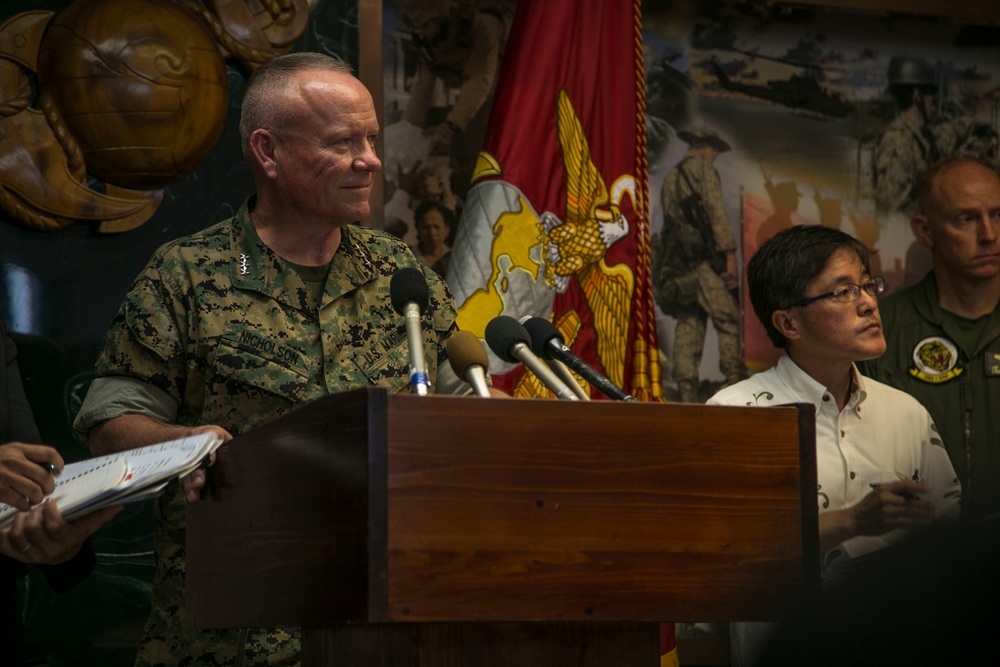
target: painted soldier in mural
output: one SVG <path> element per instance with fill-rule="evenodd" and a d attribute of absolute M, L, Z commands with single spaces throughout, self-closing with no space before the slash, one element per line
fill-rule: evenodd
<path fill-rule="evenodd" d="M 466 131 L 474 121 L 484 123 L 478 116 L 488 105 L 497 81 L 503 49 L 513 16 L 514 0 L 407 0 L 400 4 L 413 26 L 416 45 L 420 55 L 402 119 L 424 129 L 431 140 L 431 155 L 449 156 L 456 136 Z M 441 104 L 434 100 L 435 86 L 440 79 L 447 89 L 456 89 L 457 95 L 452 104 L 450 99 Z"/>
<path fill-rule="evenodd" d="M 690 145 L 683 159 L 666 176 L 661 193 L 664 219 L 654 283 L 658 303 L 663 311 L 677 320 L 673 352 L 673 375 L 683 402 L 699 402 L 699 372 L 708 318 L 712 320 L 718 335 L 720 369 L 728 386 L 747 376 L 740 349 L 739 312 L 735 293 L 738 283 L 735 237 L 723 204 L 720 177 L 714 166 L 716 157 L 731 148 L 714 130 L 704 127 L 695 127 L 678 132 L 678 137 Z"/>
<path fill-rule="evenodd" d="M 889 91 L 900 111 L 880 137 L 875 154 L 875 196 L 878 209 L 883 212 L 902 211 L 909 214 L 915 205 L 916 183 L 921 172 L 940 158 L 957 150 L 964 141 L 973 122 L 968 116 L 962 115 L 949 119 L 935 118 L 939 94 L 938 79 L 934 70 L 922 59 L 895 57 L 890 60 L 888 72 Z"/>
<path fill-rule="evenodd" d="M 387 0 L 386 5 L 398 13 L 404 27 L 401 42 L 404 58 L 394 66 L 405 74 L 406 86 L 395 88 L 393 95 L 404 101 L 398 121 L 385 127 L 387 199 L 385 207 L 387 217 L 409 245 L 417 244 L 414 210 L 419 202 L 434 199 L 446 207 L 457 220 L 483 140 L 502 61 L 502 55 L 513 18 L 516 0 Z M 386 74 L 387 80 L 399 78 L 399 72 L 390 67 Z M 394 62 L 398 54 L 388 58 Z"/>

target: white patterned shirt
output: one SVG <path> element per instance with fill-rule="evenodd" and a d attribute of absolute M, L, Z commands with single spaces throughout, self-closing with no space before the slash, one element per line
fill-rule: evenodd
<path fill-rule="evenodd" d="M 719 391 L 707 403 L 715 405 L 775 406 L 791 403 L 812 403 L 816 408 L 816 434 L 818 486 L 818 508 L 820 513 L 852 507 L 871 491 L 872 485 L 916 478 L 930 489 L 928 496 L 934 505 L 937 516 L 958 518 L 961 487 L 933 420 L 923 406 L 908 394 L 861 375 L 854 366 L 850 399 L 843 410 L 838 410 L 836 399 L 825 387 L 803 371 L 785 354 L 774 367 Z M 878 536 L 860 536 L 851 538 L 823 553 L 822 571 L 898 541 L 905 534 L 901 529 Z"/>

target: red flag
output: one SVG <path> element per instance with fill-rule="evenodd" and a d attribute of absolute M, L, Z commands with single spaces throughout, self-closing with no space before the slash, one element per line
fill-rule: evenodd
<path fill-rule="evenodd" d="M 498 315 L 547 317 L 555 323 L 571 350 L 640 400 L 662 400 L 650 273 L 644 73 L 640 0 L 520 0 L 509 35 L 484 147 L 477 162 L 448 269 L 448 281 L 459 304 L 459 326 L 483 338 L 486 325 Z M 508 366 L 509 372 L 493 372 L 494 382 L 517 397 L 548 394 L 531 373 Z M 678 665 L 673 623 L 661 625 L 661 665 Z M 491 369 L 503 366 L 494 357 Z"/>
<path fill-rule="evenodd" d="M 487 323 L 497 315 L 548 317 L 556 324 L 571 350 L 639 399 L 656 400 L 662 398 L 649 265 L 648 182 L 646 157 L 643 56 L 640 0 L 522 0 L 518 5 L 506 48 L 484 147 L 478 159 L 449 265 L 448 281 L 459 303 L 459 326 L 482 337 Z M 521 397 L 548 393 L 531 374 L 493 359 L 494 382 Z"/>

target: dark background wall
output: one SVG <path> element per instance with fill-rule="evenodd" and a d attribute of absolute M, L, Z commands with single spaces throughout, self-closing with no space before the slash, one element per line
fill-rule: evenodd
<path fill-rule="evenodd" d="M 242 92 L 248 73 L 237 61 L 226 61 L 229 95 L 224 130 L 206 159 L 184 178 L 166 186 L 162 203 L 152 218 L 133 230 L 115 234 L 99 233 L 95 224 L 77 223 L 56 231 L 39 231 L 14 223 L 7 214 L 0 213 L 0 316 L 14 334 L 20 350 L 20 369 L 44 440 L 58 447 L 69 462 L 87 456 L 89 452 L 68 427 L 91 374 L 105 332 L 130 284 L 156 248 L 167 241 L 200 230 L 231 215 L 252 190 L 252 182 L 239 149 L 238 122 Z M 130 505 L 95 537 L 98 567 L 85 583 L 59 596 L 53 594 L 42 577 L 32 574 L 23 583 L 30 664 L 110 667 L 131 664 L 147 612 L 154 565 L 152 538 L 152 502 Z M 354 0 L 320 0 L 311 4 L 309 25 L 294 50 L 328 52 L 358 67 L 357 4 Z M 40 10 L 61 12 L 72 3 L 64 0 L 6 0 L 0 4 L 0 24 L 23 12 Z"/>

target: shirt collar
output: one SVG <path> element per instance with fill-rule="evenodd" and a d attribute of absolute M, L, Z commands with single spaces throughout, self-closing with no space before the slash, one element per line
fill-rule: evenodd
<path fill-rule="evenodd" d="M 354 223 L 341 228 L 341 241 L 331 263 L 330 277 L 328 277 L 326 298 L 334 300 L 375 278 L 377 272 L 374 264 L 374 260 L 359 230 Z"/>
<path fill-rule="evenodd" d="M 239 208 L 233 217 L 231 244 L 234 260 L 233 273 L 233 283 L 241 288 L 267 292 L 267 287 L 272 281 L 277 270 L 275 262 L 279 259 L 259 238 L 253 225 L 250 214 L 254 207 L 256 199 L 256 195 L 250 195 Z"/>
<path fill-rule="evenodd" d="M 776 373 L 784 384 L 790 389 L 794 396 L 814 405 L 819 409 L 823 404 L 833 401 L 832 395 L 826 402 L 823 397 L 829 395 L 827 388 L 804 371 L 786 353 L 779 359 L 776 369 Z M 852 377 L 851 394 L 847 406 L 860 413 L 860 407 L 867 397 L 864 378 L 858 371 L 856 365 L 852 363 L 851 370 Z"/>
<path fill-rule="evenodd" d="M 915 291 L 915 296 L 913 303 L 916 310 L 923 318 L 940 327 L 943 319 L 943 312 L 939 306 L 934 272 L 931 270 L 926 274 L 924 278 L 913 287 Z"/>
<path fill-rule="evenodd" d="M 234 264 L 232 273 L 234 284 L 241 289 L 254 290 L 298 308 L 316 309 L 319 305 L 294 269 L 261 241 L 253 225 L 251 214 L 256 202 L 256 196 L 252 195 L 245 200 L 233 218 L 232 241 Z M 341 242 L 331 262 L 323 303 L 335 300 L 375 278 L 377 271 L 371 254 L 362 235 L 354 225 L 347 225 L 341 228 Z"/>
<path fill-rule="evenodd" d="M 856 364 L 852 364 L 851 371 L 852 374 L 851 395 L 848 405 L 851 407 L 860 415 L 862 403 L 867 399 L 868 393 L 866 387 L 866 381 L 863 375 L 859 371 Z"/>

